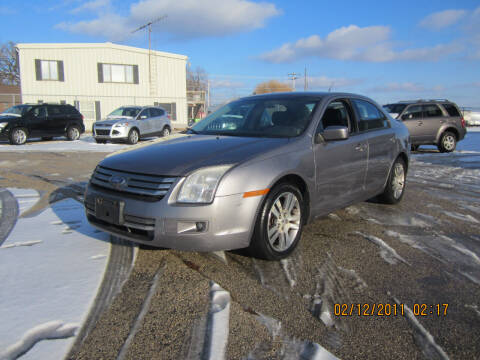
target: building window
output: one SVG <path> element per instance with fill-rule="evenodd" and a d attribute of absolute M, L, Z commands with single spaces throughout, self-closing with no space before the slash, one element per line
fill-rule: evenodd
<path fill-rule="evenodd" d="M 45 60 L 35 59 L 36 80 L 64 81 L 64 74 L 63 61 L 53 60 Z"/>
<path fill-rule="evenodd" d="M 138 84 L 138 65 L 128 65 L 114 64 L 98 63 L 98 78 L 99 82 L 125 83 Z"/>

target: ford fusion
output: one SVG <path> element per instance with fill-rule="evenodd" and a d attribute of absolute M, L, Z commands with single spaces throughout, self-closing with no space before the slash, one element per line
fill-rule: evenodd
<path fill-rule="evenodd" d="M 95 169 L 85 193 L 85 207 L 89 222 L 100 229 L 132 241 L 153 246 L 184 250 L 209 251 L 249 248 L 253 256 L 273 260 L 287 257 L 298 244 L 305 224 L 317 217 L 325 215 L 335 210 L 376 196 L 385 203 L 394 204 L 400 201 L 404 193 L 410 146 L 408 130 L 401 122 L 393 119 L 373 100 L 359 95 L 339 93 L 281 93 L 246 97 L 227 104 L 198 123 L 181 136 L 107 157 Z"/>

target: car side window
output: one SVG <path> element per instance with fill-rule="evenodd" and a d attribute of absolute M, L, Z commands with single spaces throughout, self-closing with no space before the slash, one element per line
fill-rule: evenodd
<path fill-rule="evenodd" d="M 144 109 L 138 116 L 138 119 L 147 119 L 151 117 L 150 110 L 150 109 L 146 108 L 148 109 Z"/>
<path fill-rule="evenodd" d="M 359 131 L 366 131 L 376 129 L 387 128 L 389 125 L 388 121 L 385 115 L 373 104 L 369 102 L 363 100 L 357 99 L 352 99 L 352 102 L 356 110 L 358 117 L 358 123 Z"/>
<path fill-rule="evenodd" d="M 349 105 L 343 100 L 333 100 L 327 107 L 322 117 L 321 124 L 324 129 L 331 126 L 343 126 L 348 128 L 350 133 L 354 131 L 352 120 L 352 113 Z"/>
<path fill-rule="evenodd" d="M 439 117 L 443 117 L 443 114 L 440 108 L 435 104 L 431 104 L 427 105 L 424 105 L 423 107 L 424 117 L 426 118 Z"/>
<path fill-rule="evenodd" d="M 422 106 L 418 105 L 413 105 L 407 108 L 407 109 L 402 116 L 402 120 L 419 119 L 423 119 Z"/>
<path fill-rule="evenodd" d="M 39 106 L 41 107 L 37 107 L 32 110 L 32 113 L 34 117 L 45 117 L 46 115 L 46 107 L 44 106 Z"/>
<path fill-rule="evenodd" d="M 62 111 L 60 107 L 58 106 L 48 106 L 48 113 L 50 116 L 55 115 L 61 115 L 62 113 Z"/>

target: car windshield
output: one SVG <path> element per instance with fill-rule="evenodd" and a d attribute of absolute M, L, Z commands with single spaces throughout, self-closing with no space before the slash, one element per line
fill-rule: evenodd
<path fill-rule="evenodd" d="M 122 107 L 115 110 L 108 115 L 110 117 L 118 117 L 125 116 L 132 117 L 136 117 L 141 109 L 136 107 Z"/>
<path fill-rule="evenodd" d="M 17 105 L 9 108 L 2 112 L 0 115 L 16 115 L 21 116 L 23 115 L 30 110 L 32 106 L 26 105 Z"/>
<path fill-rule="evenodd" d="M 267 97 L 249 98 L 236 101 L 228 104 L 222 107 L 192 127 L 190 132 L 198 134 L 213 135 L 246 136 L 244 137 L 294 137 L 300 135 L 307 127 L 310 122 L 315 106 L 322 98 L 309 96 L 287 97 L 283 96 L 277 98 Z"/>
<path fill-rule="evenodd" d="M 394 113 L 399 114 L 404 110 L 407 105 L 408 104 L 388 104 L 383 106 L 389 113 Z"/>

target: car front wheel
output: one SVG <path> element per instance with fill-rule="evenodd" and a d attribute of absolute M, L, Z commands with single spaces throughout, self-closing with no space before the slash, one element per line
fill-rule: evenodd
<path fill-rule="evenodd" d="M 10 143 L 14 145 L 20 145 L 24 144 L 27 140 L 27 132 L 25 129 L 21 128 L 16 128 L 12 130 L 10 136 Z"/>
<path fill-rule="evenodd" d="M 165 126 L 162 131 L 162 137 L 165 137 L 170 135 L 170 131 L 169 127 Z"/>
<path fill-rule="evenodd" d="M 80 137 L 80 132 L 79 128 L 75 126 L 72 126 L 67 129 L 67 139 L 71 141 L 78 140 Z"/>
<path fill-rule="evenodd" d="M 132 145 L 137 143 L 139 139 L 139 134 L 137 130 L 135 129 L 131 129 L 128 135 L 128 137 L 127 142 Z"/>
<path fill-rule="evenodd" d="M 303 227 L 305 213 L 303 196 L 296 186 L 284 183 L 276 186 L 270 191 L 263 205 L 255 225 L 254 234 L 250 246 L 250 251 L 253 256 L 269 260 L 279 260 L 288 256 L 296 247 L 300 239 Z"/>
<path fill-rule="evenodd" d="M 455 150 L 456 146 L 456 142 L 457 140 L 455 134 L 451 133 L 453 132 L 448 132 L 443 133 L 438 147 L 440 152 L 451 152 Z"/>
<path fill-rule="evenodd" d="M 404 160 L 399 157 L 393 165 L 388 178 L 384 191 L 380 196 L 380 200 L 385 203 L 390 204 L 395 204 L 399 202 L 402 198 L 404 193 L 406 177 L 406 165 Z"/>

